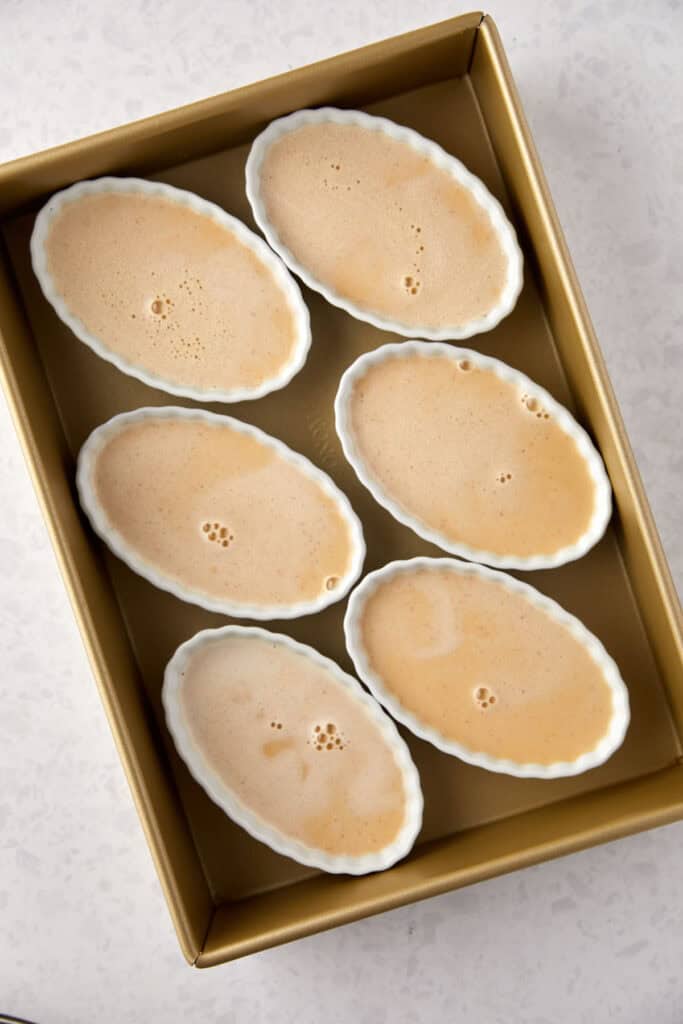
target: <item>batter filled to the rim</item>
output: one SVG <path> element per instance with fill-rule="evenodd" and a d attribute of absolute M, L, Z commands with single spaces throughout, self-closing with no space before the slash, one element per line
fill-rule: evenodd
<path fill-rule="evenodd" d="M 84 196 L 66 204 L 51 223 L 45 243 L 48 268 L 58 292 L 69 310 L 106 348 L 137 367 L 177 385 L 220 390 L 256 387 L 279 374 L 292 358 L 297 343 L 294 313 L 272 271 L 228 229 L 210 218 L 167 198 L 131 193 L 113 192 Z"/>
<path fill-rule="evenodd" d="M 457 327 L 484 316 L 498 303 L 506 282 L 508 262 L 499 237 L 487 213 L 468 189 L 425 155 L 379 131 L 354 125 L 329 123 L 307 124 L 281 136 L 267 148 L 260 171 L 260 192 L 268 219 L 283 245 L 315 279 L 361 309 L 409 327 L 442 328 Z"/>
<path fill-rule="evenodd" d="M 192 739 L 210 767 L 243 805 L 271 826 L 310 847 L 333 854 L 355 856 L 380 850 L 395 840 L 405 820 L 406 798 L 401 772 L 392 751 L 362 704 L 325 668 L 297 651 L 262 637 L 229 636 L 201 647 L 192 655 L 183 677 L 180 699 Z"/>
<path fill-rule="evenodd" d="M 350 428 L 360 460 L 376 485 L 405 512 L 452 542 L 499 556 L 549 555 L 575 543 L 586 532 L 594 512 L 597 491 L 587 463 L 573 438 L 565 432 L 538 399 L 525 393 L 517 384 L 500 378 L 491 370 L 476 367 L 470 359 L 458 360 L 442 355 L 394 354 L 367 369 L 355 383 L 350 398 Z"/>
<path fill-rule="evenodd" d="M 265 443 L 228 425 L 170 415 L 125 424 L 97 453 L 92 478 L 96 499 L 110 527 L 117 532 L 145 563 L 172 580 L 208 596 L 245 604 L 284 605 L 310 601 L 335 589 L 350 567 L 354 543 L 348 522 L 337 503 L 297 465 Z"/>
<path fill-rule="evenodd" d="M 500 582 L 440 569 L 416 568 L 383 580 L 368 598 L 361 615 L 360 637 L 371 666 L 391 695 L 429 727 L 472 751 L 521 763 L 549 764 L 560 761 L 572 761 L 595 747 L 608 730 L 612 714 L 612 694 L 599 665 L 568 629 L 520 594 L 510 592 Z"/>

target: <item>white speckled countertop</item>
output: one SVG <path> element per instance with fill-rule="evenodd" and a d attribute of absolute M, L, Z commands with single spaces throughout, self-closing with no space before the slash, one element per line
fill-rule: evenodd
<path fill-rule="evenodd" d="M 514 874 L 204 972 L 190 970 L 181 956 L 6 409 L 0 400 L 0 869 L 0 1010 L 47 1024 L 170 1024 L 315 1023 L 536 1024 L 679 1024 L 683 1018 L 683 823 Z M 529 116 L 677 583 L 683 582 L 681 408 L 683 400 L 683 8 L 679 1 L 498 0 L 493 9 Z M 455 0 L 347 0 L 295 0 L 278 5 L 260 0 L 0 0 L 0 162 L 468 10 Z"/>

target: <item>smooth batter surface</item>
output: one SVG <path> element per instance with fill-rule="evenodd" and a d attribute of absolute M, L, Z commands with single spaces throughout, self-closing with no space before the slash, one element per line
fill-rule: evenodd
<path fill-rule="evenodd" d="M 437 569 L 415 569 L 383 581 L 367 601 L 362 617 L 361 636 L 372 668 L 404 707 L 451 740 L 495 757 L 542 764 L 572 760 L 594 748 L 607 731 L 612 713 L 612 696 L 599 666 L 566 629 L 519 595 L 510 592 L 497 582 Z"/>
<path fill-rule="evenodd" d="M 221 390 L 256 386 L 277 375 L 292 357 L 296 343 L 294 315 L 270 270 L 233 234 L 213 220 L 166 198 L 114 192 L 83 197 L 65 205 L 52 223 L 46 241 L 49 271 L 70 312 L 105 346 L 138 367 L 179 385 Z"/>
<path fill-rule="evenodd" d="M 262 638 L 232 636 L 202 647 L 193 655 L 182 684 L 181 700 L 191 735 L 212 769 L 246 806 L 272 826 L 307 845 L 334 854 L 359 855 L 382 849 L 395 839 L 404 821 L 406 797 L 401 774 L 392 752 L 363 706 L 325 669 L 300 652 Z"/>
<path fill-rule="evenodd" d="M 268 148 L 261 169 L 261 193 L 269 219 L 284 245 L 317 280 L 363 309 L 409 326 L 456 327 L 486 314 L 497 304 L 506 282 L 507 260 L 488 215 L 467 190 L 425 156 L 379 131 L 328 122 L 306 125 L 284 135 Z"/>
<path fill-rule="evenodd" d="M 333 500 L 286 458 L 253 437 L 222 424 L 170 417 L 152 418 L 127 425 L 101 448 L 94 470 L 94 485 L 97 498 L 110 523 L 146 562 L 175 581 L 213 596 L 245 603 L 288 604 L 310 600 L 335 587 L 349 568 L 353 548 L 348 523 Z"/>
<path fill-rule="evenodd" d="M 382 490 L 408 513 L 453 542 L 501 555 L 549 554 L 575 542 L 588 528 L 594 509 L 595 486 L 586 463 L 576 445 L 538 401 L 488 370 L 478 369 L 468 360 L 458 362 L 445 356 L 412 355 L 393 355 L 372 367 L 356 382 L 350 401 L 351 429 L 364 464 Z"/>

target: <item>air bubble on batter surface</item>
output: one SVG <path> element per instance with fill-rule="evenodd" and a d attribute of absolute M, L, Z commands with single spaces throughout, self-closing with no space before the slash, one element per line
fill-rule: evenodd
<path fill-rule="evenodd" d="M 334 722 L 317 723 L 311 732 L 311 736 L 309 741 L 318 752 L 324 751 L 343 750 L 347 743 L 346 739 Z"/>
<path fill-rule="evenodd" d="M 475 701 L 482 710 L 486 710 L 491 706 L 495 705 L 497 701 L 496 695 L 487 687 L 482 686 L 475 689 L 473 695 Z"/>
<path fill-rule="evenodd" d="M 521 397 L 521 401 L 527 411 L 533 414 L 538 419 L 543 419 L 548 420 L 551 416 L 541 404 L 537 398 L 524 393 Z"/>
<path fill-rule="evenodd" d="M 403 278 L 402 283 L 406 293 L 413 295 L 417 295 L 421 287 L 421 283 L 417 274 L 419 274 L 419 268 L 417 268 L 415 276 L 411 275 L 405 275 Z"/>
<path fill-rule="evenodd" d="M 234 539 L 234 535 L 228 526 L 218 521 L 207 521 L 202 522 L 201 529 L 202 536 L 207 540 L 222 548 L 228 548 Z"/>

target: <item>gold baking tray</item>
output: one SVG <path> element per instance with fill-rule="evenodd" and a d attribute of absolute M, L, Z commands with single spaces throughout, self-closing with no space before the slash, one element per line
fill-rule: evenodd
<path fill-rule="evenodd" d="M 490 18 L 473 13 L 161 115 L 0 167 L 0 351 L 6 391 L 103 700 L 186 959 L 202 967 L 622 835 L 683 817 L 683 662 L 680 609 L 604 367 L 495 26 Z M 459 157 L 501 201 L 517 228 L 525 254 L 526 283 L 517 309 L 494 330 L 472 340 L 475 348 L 504 359 L 548 388 L 592 432 L 608 466 L 617 502 L 613 524 L 603 541 L 579 563 L 525 576 L 585 621 L 616 659 L 630 690 L 633 718 L 624 746 L 607 764 L 580 777 L 551 781 L 517 779 L 480 771 L 407 736 L 422 777 L 426 802 L 424 831 L 408 859 L 385 873 L 359 878 L 323 876 L 276 855 L 231 823 L 195 783 L 175 753 L 164 725 L 159 698 L 164 665 L 176 646 L 199 629 L 226 621 L 157 590 L 107 553 L 88 528 L 75 500 L 74 457 L 90 430 L 113 414 L 144 404 L 167 404 L 169 397 L 123 375 L 75 339 L 46 305 L 30 269 L 28 243 L 35 212 L 50 193 L 79 179 L 110 173 L 144 175 L 195 191 L 251 223 L 242 174 L 250 140 L 271 119 L 298 108 L 326 104 L 359 106 L 416 128 Z M 351 318 L 305 289 L 315 338 L 307 366 L 285 390 L 228 411 L 282 438 L 324 468 L 348 495 L 365 524 L 369 570 L 395 558 L 436 552 L 375 504 L 344 460 L 333 428 L 332 401 L 341 372 L 360 354 L 391 337 Z M 272 624 L 350 667 L 342 634 L 343 602 L 311 617 Z"/>

